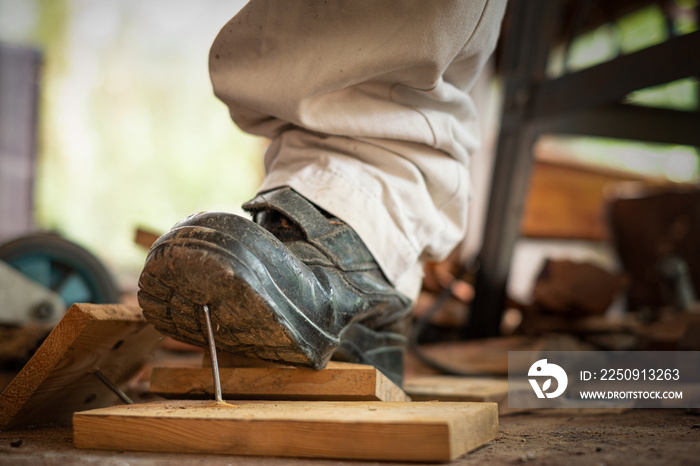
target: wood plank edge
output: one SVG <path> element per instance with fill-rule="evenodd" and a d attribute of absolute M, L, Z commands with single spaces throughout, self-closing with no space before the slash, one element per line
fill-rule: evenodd
<path fill-rule="evenodd" d="M 474 413 L 467 419 L 451 420 L 450 455 L 449 460 L 453 460 L 462 456 L 496 439 L 498 435 L 499 427 L 498 411 L 499 407 L 497 403 L 491 402 L 484 402 L 479 404 L 481 408 Z M 468 435 L 471 433 L 475 435 Z"/>
<path fill-rule="evenodd" d="M 154 421 L 154 418 L 123 419 L 107 414 L 91 414 L 75 413 L 73 419 L 73 444 L 78 449 L 122 450 L 179 453 L 209 453 L 230 455 L 290 457 L 361 460 L 428 462 L 446 462 L 461 456 L 469 450 L 460 450 L 461 445 L 456 446 L 453 437 L 457 434 L 450 421 L 420 422 L 420 433 L 416 432 L 416 423 L 398 422 L 388 424 L 394 434 L 393 438 L 400 439 L 400 447 L 395 444 L 388 448 L 386 444 L 370 446 L 368 441 L 376 432 L 377 424 L 372 422 L 359 422 L 344 427 L 342 423 L 314 420 L 298 421 L 276 420 L 211 420 L 209 427 L 224 434 L 218 440 L 224 444 L 220 447 L 191 447 L 184 442 L 163 437 L 168 432 L 177 432 L 180 428 L 175 420 L 164 419 L 153 422 L 152 436 L 140 436 L 127 443 L 120 443 L 122 432 L 137 432 L 140 424 L 145 420 Z M 298 449 L 280 445 L 276 451 L 273 445 L 261 445 L 254 442 L 240 442 L 240 435 L 257 435 L 266 438 L 267 425 L 273 424 L 284 432 L 285 443 L 304 446 Z M 368 438 L 355 441 L 344 447 L 336 444 L 345 442 L 348 437 L 359 434 Z M 333 439 L 322 438 L 326 433 L 339 426 L 341 430 Z M 425 437 L 441 437 L 445 442 L 434 442 L 425 446 Z M 470 441 L 471 450 L 493 439 Z M 103 421 L 111 418 L 109 430 L 101 425 Z"/>
<path fill-rule="evenodd" d="M 396 401 L 407 402 L 412 400 L 402 389 L 374 367 L 354 365 L 359 368 L 351 367 L 344 368 L 334 367 L 328 368 L 321 371 L 308 371 L 303 374 L 310 379 L 308 383 L 313 384 L 314 380 L 327 377 L 329 372 L 334 372 L 342 376 L 346 375 L 351 371 L 358 371 L 362 376 L 372 378 L 367 383 L 373 383 L 374 394 L 361 389 L 335 393 L 319 394 L 295 392 L 291 393 L 280 392 L 276 393 L 266 392 L 257 393 L 243 392 L 239 390 L 231 390 L 227 385 L 227 380 L 235 376 L 237 371 L 246 372 L 270 370 L 274 371 L 297 370 L 293 368 L 220 368 L 223 396 L 230 399 L 287 400 L 342 401 Z M 153 367 L 150 392 L 171 399 L 182 397 L 189 399 L 207 399 L 213 397 L 213 388 L 210 368 L 193 368 Z M 168 381 L 175 377 L 180 378 L 190 376 L 197 384 L 185 385 L 179 390 L 173 390 Z M 349 384 L 339 381 L 335 384 L 349 388 Z M 293 379 L 292 384 L 307 383 Z M 201 380 L 206 380 L 206 386 L 202 386 Z M 324 382 L 319 382 L 320 387 Z"/>
<path fill-rule="evenodd" d="M 412 401 L 411 397 L 400 387 L 378 370 L 375 369 L 375 380 L 376 386 L 375 391 L 378 395 L 381 401 L 389 401 L 408 402 Z"/>
<path fill-rule="evenodd" d="M 369 395 L 311 395 L 305 394 L 297 395 L 275 394 L 258 394 L 238 393 L 232 392 L 230 393 L 223 391 L 222 396 L 225 400 L 233 402 L 237 400 L 249 401 L 346 401 L 351 402 L 384 401 L 377 396 Z M 169 400 L 213 400 L 214 396 L 212 393 L 194 392 L 183 393 L 179 392 L 175 393 L 171 392 L 153 391 L 149 392 L 153 394 Z M 387 400 L 390 401 L 402 401 L 400 400 Z"/>
<path fill-rule="evenodd" d="M 0 396 L 0 430 L 11 430 L 16 423 L 14 418 L 51 373 L 52 369 L 61 361 L 87 326 L 92 322 L 108 320 L 135 322 L 146 322 L 137 306 L 129 306 L 118 304 L 105 304 L 77 303 L 72 305 L 23 368 L 7 386 Z"/>
<path fill-rule="evenodd" d="M 47 337 L 30 359 L 0 395 L 0 430 L 5 430 L 11 427 L 14 418 L 34 392 L 47 378 L 51 371 L 65 355 L 80 333 L 92 320 L 91 316 L 74 304 Z"/>

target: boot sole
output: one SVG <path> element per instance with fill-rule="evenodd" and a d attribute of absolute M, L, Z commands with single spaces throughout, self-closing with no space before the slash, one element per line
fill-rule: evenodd
<path fill-rule="evenodd" d="M 184 227 L 170 232 L 158 241 L 150 253 L 139 281 L 140 290 L 138 296 L 144 315 L 158 330 L 179 340 L 203 347 L 207 345 L 202 305 L 208 305 L 211 312 L 216 344 L 220 350 L 253 358 L 320 369 L 326 365 L 339 341 L 316 326 L 285 296 L 265 267 L 241 242 L 223 232 L 201 227 Z"/>

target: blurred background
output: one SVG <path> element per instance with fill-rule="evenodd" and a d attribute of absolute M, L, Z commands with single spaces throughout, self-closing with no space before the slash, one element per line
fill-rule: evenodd
<path fill-rule="evenodd" d="M 213 96 L 207 66 L 209 47 L 221 27 L 244 5 L 242 1 L 206 0 L 0 0 L 0 42 L 4 56 L 20 57 L 17 65 L 0 67 L 0 187 L 0 243 L 35 231 L 55 232 L 94 255 L 116 279 L 119 293 L 132 303 L 146 249 L 133 241 L 138 228 L 161 234 L 186 215 L 206 209 L 239 212 L 241 203 L 253 196 L 263 177 L 262 157 L 267 141 L 241 133 L 230 120 L 226 107 Z M 507 295 L 503 322 L 495 327 L 505 333 L 538 333 L 537 326 L 523 326 L 528 315 L 532 322 L 547 322 L 547 312 L 568 315 L 540 293 L 537 301 L 536 284 L 554 276 L 585 277 L 566 286 L 590 294 L 604 283 L 613 284 L 593 307 L 581 303 L 574 315 L 590 313 L 617 317 L 642 308 L 654 310 L 673 303 L 629 295 L 632 278 L 624 257 L 639 256 L 644 248 L 621 252 L 618 238 L 635 236 L 634 231 L 656 231 L 671 220 L 651 219 L 631 233 L 611 225 L 611 200 L 640 195 L 652 188 L 662 193 L 698 190 L 700 167 L 697 145 L 664 138 L 660 142 L 582 135 L 580 131 L 539 131 L 532 145 L 532 166 L 521 174 L 527 194 L 515 210 L 517 223 L 511 261 L 507 262 Z M 556 30 L 547 40 L 546 62 L 536 82 L 550 81 L 608 64 L 698 32 L 698 0 L 631 1 L 570 1 L 564 1 Z M 417 317 L 438 306 L 425 341 L 463 338 L 474 290 L 474 276 L 482 247 L 501 123 L 513 108 L 507 99 L 528 100 L 517 92 L 504 99 L 510 74 L 504 45 L 518 17 L 512 10 L 523 2 L 513 1 L 509 7 L 499 48 L 473 93 L 482 115 L 483 149 L 473 157 L 472 176 L 475 187 L 468 238 L 445 263 L 428 265 L 425 289 L 415 308 Z M 619 103 L 629 109 L 652 109 L 698 115 L 700 98 L 697 73 L 627 93 Z M 578 99 L 596 95 L 604 86 L 634 78 L 623 73 L 608 82 L 590 83 L 578 91 Z M 688 242 L 696 219 L 676 227 L 677 243 Z M 698 251 L 669 246 L 663 251 L 691 254 L 682 261 L 693 266 Z M 570 271 L 546 265 L 547 260 L 574 263 Z M 698 205 L 692 203 L 677 215 L 698 216 Z M 640 212 L 673 211 L 663 204 L 641 208 Z M 673 65 L 673 56 L 668 63 L 649 63 L 648 72 Z M 449 299 L 435 304 L 441 291 L 451 289 Z M 658 265 L 638 265 L 642 275 Z M 621 224 L 636 225 L 628 216 Z"/>
<path fill-rule="evenodd" d="M 244 1 L 167 1 L 0 0 L 0 39 L 1 43 L 33 47 L 40 52 L 36 162 L 33 183 L 35 228 L 54 231 L 90 250 L 109 266 L 124 287 L 131 288 L 145 258 L 144 250 L 133 242 L 137 226 L 163 233 L 184 216 L 203 210 L 239 211 L 241 203 L 253 196 L 263 176 L 261 157 L 266 142 L 238 131 L 229 118 L 226 107 L 213 96 L 208 74 L 208 50 L 220 28 L 242 7 Z"/>

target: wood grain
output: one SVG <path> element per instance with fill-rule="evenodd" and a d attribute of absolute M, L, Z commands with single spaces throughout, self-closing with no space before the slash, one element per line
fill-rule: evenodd
<path fill-rule="evenodd" d="M 630 174 L 557 162 L 536 161 L 530 181 L 530 187 L 523 213 L 521 225 L 521 234 L 526 237 L 539 238 L 551 238 L 582 239 L 600 241 L 607 239 L 609 235 L 605 221 L 606 188 L 618 182 L 643 179 L 641 177 Z"/>
<path fill-rule="evenodd" d="M 207 401 L 166 401 L 98 409 L 74 414 L 74 444 L 78 448 L 224 454 L 405 461 L 449 461 L 494 439 L 498 431 L 497 409 L 495 403 L 401 402 L 364 402 L 234 401 L 235 407 L 218 407 Z"/>
<path fill-rule="evenodd" d="M 322 371 L 278 365 L 271 367 L 220 367 L 220 375 L 223 395 L 230 399 L 301 400 L 352 401 L 411 401 L 405 392 L 372 366 L 368 365 L 332 362 Z M 151 392 L 169 398 L 213 398 L 212 373 L 210 367 L 198 368 L 185 368 L 155 367 L 151 379 Z"/>
<path fill-rule="evenodd" d="M 22 370 L 6 388 L 0 397 L 0 429 L 4 430 L 43 424 L 69 425 L 74 412 L 86 408 L 114 405 L 118 398 L 94 374 L 94 370 L 98 369 L 117 386 L 123 386 L 136 375 L 152 352 L 157 348 L 161 337 L 157 331 L 143 319 L 140 308 L 117 305 L 75 304 L 68 311 Z"/>

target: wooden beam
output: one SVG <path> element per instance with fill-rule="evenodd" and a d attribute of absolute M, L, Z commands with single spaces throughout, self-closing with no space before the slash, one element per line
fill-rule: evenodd
<path fill-rule="evenodd" d="M 212 453 L 230 455 L 249 455 L 427 462 L 449 461 L 494 439 L 499 431 L 496 403 L 468 403 L 426 402 L 422 403 L 362 402 L 235 401 L 235 406 L 218 406 L 208 401 L 166 401 L 98 409 L 75 414 L 73 425 L 74 444 L 77 448 L 192 453 Z"/>
<path fill-rule="evenodd" d="M 537 90 L 530 119 L 538 119 L 543 117 L 576 112 L 620 101 L 631 92 L 688 77 L 700 75 L 700 30 L 692 33 L 670 39 L 660 44 L 626 55 L 619 56 L 613 60 L 542 83 Z"/>
<path fill-rule="evenodd" d="M 560 134 L 583 135 L 683 145 L 700 146 L 700 112 L 679 111 L 675 110 L 652 108 L 626 104 L 616 104 L 606 107 L 593 109 L 569 115 L 562 115 L 555 118 L 546 118 L 531 124 L 533 131 L 539 134 Z"/>
<path fill-rule="evenodd" d="M 220 374 L 223 397 L 230 399 L 300 400 L 353 401 L 411 401 L 405 392 L 372 366 L 368 365 L 332 362 L 322 371 L 287 366 L 265 367 L 220 367 Z M 150 391 L 166 398 L 189 399 L 213 399 L 212 372 L 210 368 L 183 368 L 157 367 L 153 370 Z"/>
<path fill-rule="evenodd" d="M 118 398 L 93 372 L 98 369 L 114 384 L 122 387 L 136 375 L 154 350 L 158 347 L 161 336 L 142 316 L 140 308 L 118 305 L 75 304 L 68 311 L 21 371 L 6 388 L 0 397 L 0 431 L 44 424 L 69 425 L 74 412 L 87 408 L 109 406 L 117 402 Z"/>

